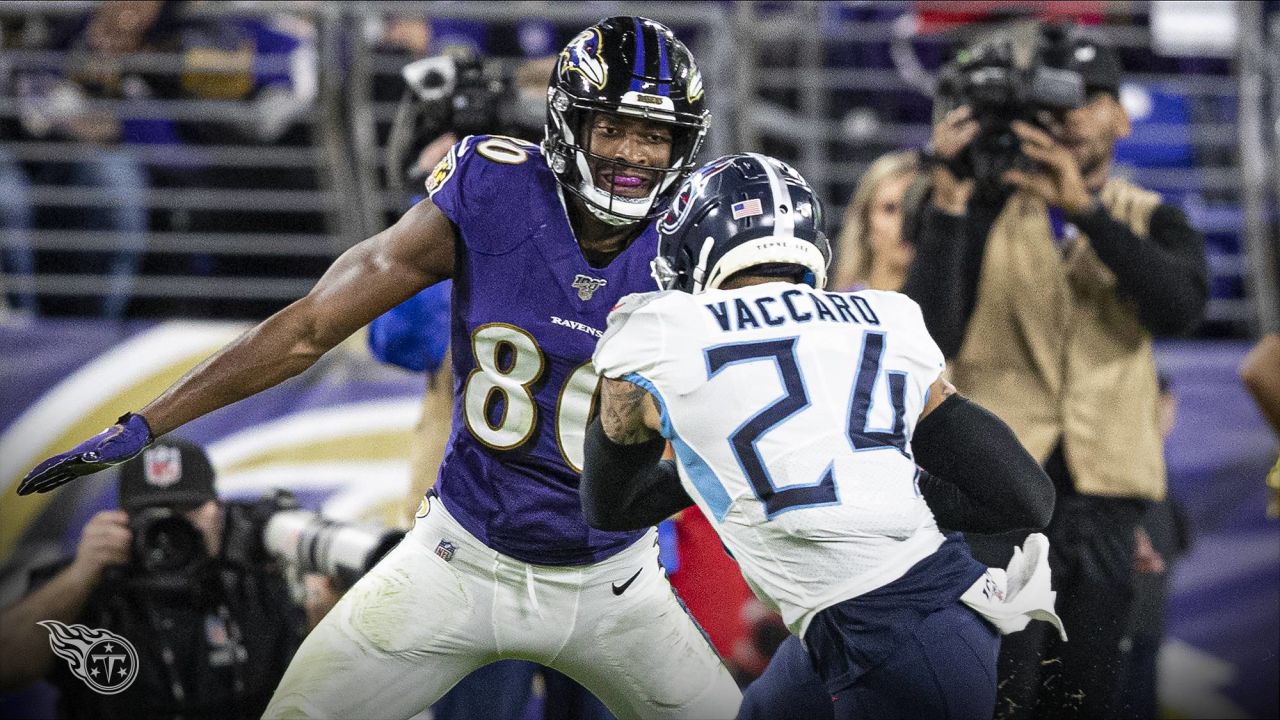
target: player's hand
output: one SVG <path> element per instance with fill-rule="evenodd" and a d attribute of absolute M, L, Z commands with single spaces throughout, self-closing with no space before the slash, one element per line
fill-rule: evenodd
<path fill-rule="evenodd" d="M 35 492 L 44 493 L 61 486 L 83 475 L 91 474 L 127 461 L 136 456 L 154 440 L 148 424 L 142 416 L 128 412 L 113 425 L 67 452 L 49 458 L 37 465 L 21 482 L 17 491 L 18 495 L 27 495 Z"/>
<path fill-rule="evenodd" d="M 1043 130 L 1023 121 L 1013 121 L 1010 126 L 1021 142 L 1021 150 L 1024 155 L 1037 163 L 1041 168 L 1041 172 L 1027 172 L 1015 169 L 1006 171 L 1002 177 L 1005 182 L 1039 197 L 1051 206 L 1060 208 L 1069 215 L 1080 215 L 1089 211 L 1095 201 L 1088 191 L 1077 162 L 1068 149 Z"/>
<path fill-rule="evenodd" d="M 103 570 L 108 566 L 128 564 L 132 534 L 129 527 L 127 514 L 120 510 L 106 510 L 95 514 L 83 529 L 71 568 L 83 577 L 93 581 L 100 577 Z"/>

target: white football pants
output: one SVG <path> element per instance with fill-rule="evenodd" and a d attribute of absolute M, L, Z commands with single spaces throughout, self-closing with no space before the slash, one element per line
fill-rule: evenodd
<path fill-rule="evenodd" d="M 525 659 L 549 666 L 575 679 L 602 700 L 618 718 L 724 719 L 735 717 L 742 694 L 715 652 L 678 601 L 661 568 L 653 529 L 625 551 L 593 565 L 561 567 L 534 565 L 503 555 L 484 545 L 454 520 L 437 497 L 431 497 L 405 539 L 353 586 L 304 641 L 284 675 L 265 713 L 265 718 L 407 718 L 428 707 L 471 671 L 500 659 Z"/>

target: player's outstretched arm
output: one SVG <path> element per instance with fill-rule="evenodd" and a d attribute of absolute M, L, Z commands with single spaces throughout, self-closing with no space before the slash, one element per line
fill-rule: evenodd
<path fill-rule="evenodd" d="M 694 503 L 680 484 L 674 461 L 660 459 L 666 444 L 659 434 L 660 418 L 651 396 L 641 388 L 627 381 L 604 378 L 601 383 L 600 417 L 594 418 L 588 426 L 585 443 L 585 461 L 580 487 L 580 496 L 585 520 L 596 529 L 618 531 L 640 529 L 653 526 Z"/>
<path fill-rule="evenodd" d="M 452 224 L 430 201 L 423 201 L 407 212 L 395 225 L 343 252 L 306 296 L 286 307 L 230 343 L 181 378 L 136 414 L 125 414 L 117 424 L 67 452 L 41 462 L 19 485 L 18 493 L 46 492 L 74 479 L 129 460 L 156 438 L 191 420 L 273 386 L 307 369 L 325 352 L 371 320 L 423 288 L 453 275 L 455 234 Z"/>
<path fill-rule="evenodd" d="M 918 481 L 921 492 L 940 525 L 953 530 L 983 533 L 996 533 L 1019 529 L 1042 529 L 1052 517 L 1055 496 L 1052 482 L 1036 460 L 1026 451 L 1008 426 L 994 414 L 958 394 L 950 384 L 940 378 L 932 387 L 930 400 L 912 438 L 914 459 L 923 470 Z"/>

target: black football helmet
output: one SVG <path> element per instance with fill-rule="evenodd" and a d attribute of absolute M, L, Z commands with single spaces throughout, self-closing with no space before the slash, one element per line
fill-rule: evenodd
<path fill-rule="evenodd" d="M 641 17 L 621 16 L 604 19 L 576 36 L 560 54 L 548 90 L 547 117 L 544 151 L 548 164 L 564 189 L 581 197 L 595 217 L 614 225 L 630 224 L 660 215 L 665 201 L 678 182 L 696 167 L 695 160 L 709 126 L 710 114 L 705 105 L 701 75 L 690 52 L 665 25 Z M 592 154 L 586 122 L 597 111 L 636 117 L 671 124 L 673 140 L 670 167 L 659 169 L 659 180 L 646 198 L 627 198 L 595 185 L 587 159 L 592 157 L 623 167 L 638 167 Z"/>
<path fill-rule="evenodd" d="M 753 153 L 724 156 L 695 171 L 677 190 L 669 208 L 658 224 L 659 251 L 650 268 L 660 289 L 674 289 L 695 294 L 717 288 L 732 275 L 750 269 L 754 274 L 796 277 L 818 289 L 825 287 L 831 245 L 823 232 L 822 206 L 811 187 L 793 168 L 775 158 Z"/>

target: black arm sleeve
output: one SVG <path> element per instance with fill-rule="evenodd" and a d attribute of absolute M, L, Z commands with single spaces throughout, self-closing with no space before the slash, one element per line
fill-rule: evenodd
<path fill-rule="evenodd" d="M 630 445 L 617 444 L 607 437 L 600 418 L 596 417 L 587 427 L 584 466 L 580 486 L 580 496 L 583 513 L 589 525 L 599 530 L 618 531 L 642 529 L 652 526 L 694 504 L 680 483 L 674 461 L 660 459 L 666 444 L 662 438 Z"/>
<path fill-rule="evenodd" d="M 902 292 L 920 304 L 927 329 L 946 357 L 954 357 L 960 350 L 975 303 L 987 235 L 1004 204 L 1002 200 L 995 203 L 970 203 L 966 216 L 956 216 L 945 213 L 929 204 L 924 204 L 917 237 L 909 239 L 917 245 L 915 258 L 910 268 Z"/>
<path fill-rule="evenodd" d="M 1023 447 L 1006 424 L 991 412 L 957 394 L 945 400 L 918 424 L 912 440 L 913 455 L 923 471 L 919 479 L 921 492 L 940 525 L 951 529 L 979 533 L 996 533 L 1025 528 L 1041 529 L 1049 523 L 1054 507 L 1054 486 L 1039 464 Z"/>
<path fill-rule="evenodd" d="M 1116 276 L 1118 291 L 1136 302 L 1140 322 L 1151 334 L 1164 335 L 1184 333 L 1192 329 L 1202 318 L 1208 291 L 1207 270 L 1202 236 L 1190 226 L 1182 212 L 1174 207 L 1162 204 L 1154 211 L 1150 220 L 1149 237 L 1138 237 L 1129 227 L 1112 217 L 1099 205 L 1085 215 L 1069 218 L 1089 239 L 1098 256 Z"/>

